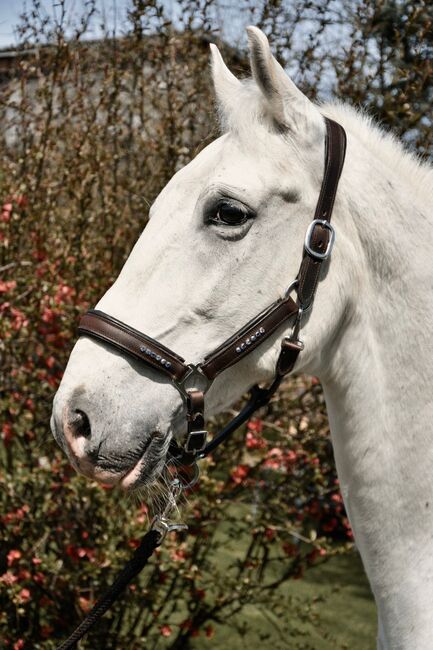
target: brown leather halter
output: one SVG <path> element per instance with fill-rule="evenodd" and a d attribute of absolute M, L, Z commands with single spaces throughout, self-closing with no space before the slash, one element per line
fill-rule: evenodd
<path fill-rule="evenodd" d="M 335 232 L 330 222 L 339 180 L 344 163 L 346 144 L 345 130 L 330 118 L 324 118 L 326 123 L 325 164 L 324 175 L 314 217 L 306 233 L 303 257 L 296 280 L 291 284 L 283 297 L 275 301 L 209 354 L 197 365 L 185 363 L 183 358 L 157 341 L 99 310 L 90 310 L 80 320 L 78 331 L 81 336 L 89 336 L 108 344 L 167 376 L 178 390 L 186 403 L 187 433 L 182 445 L 173 440 L 170 447 L 170 455 L 181 464 L 192 464 L 209 453 L 237 428 L 250 417 L 256 409 L 268 403 L 284 376 L 292 370 L 300 352 L 304 346 L 298 338 L 302 314 L 311 307 L 317 287 L 323 262 L 330 257 L 335 237 Z M 292 334 L 282 339 L 281 350 L 277 361 L 274 381 L 269 388 L 253 387 L 249 401 L 242 411 L 207 445 L 204 417 L 204 396 L 215 378 L 222 372 L 248 355 L 266 340 L 292 317 L 295 317 Z M 296 303 L 290 295 L 295 289 L 297 294 Z"/>

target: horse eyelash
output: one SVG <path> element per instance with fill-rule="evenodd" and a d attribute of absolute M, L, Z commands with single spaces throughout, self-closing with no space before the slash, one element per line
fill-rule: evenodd
<path fill-rule="evenodd" d="M 240 201 L 226 197 L 220 197 L 216 202 L 211 205 L 207 206 L 205 210 L 205 223 L 215 223 L 215 218 L 217 215 L 219 210 L 222 206 L 226 206 L 231 207 L 244 213 L 247 220 L 255 217 L 256 216 L 254 211 L 246 205 Z M 222 225 L 225 224 L 221 221 Z"/>

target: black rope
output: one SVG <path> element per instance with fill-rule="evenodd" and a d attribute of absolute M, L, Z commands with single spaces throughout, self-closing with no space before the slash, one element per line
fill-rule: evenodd
<path fill-rule="evenodd" d="M 89 630 L 104 614 L 111 606 L 121 593 L 127 586 L 141 571 L 147 563 L 150 557 L 161 541 L 161 536 L 159 532 L 153 529 L 145 534 L 139 546 L 135 551 L 133 556 L 119 573 L 114 581 L 103 596 L 99 599 L 92 609 L 69 637 L 68 639 L 58 646 L 57 650 L 68 650 L 74 648 L 78 642 Z"/>

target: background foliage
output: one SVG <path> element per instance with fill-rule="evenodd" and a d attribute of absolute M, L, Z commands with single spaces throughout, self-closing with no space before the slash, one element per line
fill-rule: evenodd
<path fill-rule="evenodd" d="M 233 70 L 242 76 L 248 69 L 242 32 L 243 24 L 253 23 L 264 28 L 284 65 L 312 98 L 323 99 L 333 95 L 366 108 L 425 155 L 432 154 L 432 5 L 427 2 L 306 0 L 237 3 L 212 0 L 179 0 L 171 5 L 153 0 L 132 0 L 119 34 L 108 28 L 96 0 L 85 1 L 81 15 L 71 12 L 72 3 L 62 0 L 48 13 L 38 0 L 33 1 L 19 23 L 20 52 L 3 75 L 1 91 L 0 218 L 0 647 L 10 648 L 54 648 L 58 639 L 82 616 L 138 542 L 146 526 L 147 508 L 75 476 L 48 434 L 51 401 L 72 346 L 78 315 L 101 295 L 113 281 L 144 226 L 149 205 L 170 177 L 216 135 L 208 71 L 208 41 L 218 42 Z M 210 461 L 199 488 L 190 495 L 186 511 L 190 526 L 189 536 L 173 536 L 128 595 L 128 607 L 120 602 L 82 646 L 92 648 L 189 648 L 211 642 L 222 620 L 240 639 L 247 633 L 244 615 L 252 604 L 278 618 L 284 640 L 271 642 L 277 648 L 318 648 L 299 628 L 301 620 L 318 626 L 314 600 L 296 599 L 284 586 L 317 564 L 351 549 L 351 533 L 338 490 L 322 393 L 316 379 L 299 378 L 288 381 L 268 409 Z M 105 37 L 96 42 L 86 39 L 95 20 Z"/>

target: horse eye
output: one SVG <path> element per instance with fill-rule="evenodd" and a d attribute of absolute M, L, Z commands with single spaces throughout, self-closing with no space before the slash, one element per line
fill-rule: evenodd
<path fill-rule="evenodd" d="M 230 204 L 223 203 L 218 206 L 216 213 L 211 217 L 211 221 L 216 224 L 222 224 L 230 226 L 237 226 L 246 223 L 250 215 L 247 210 Z"/>

